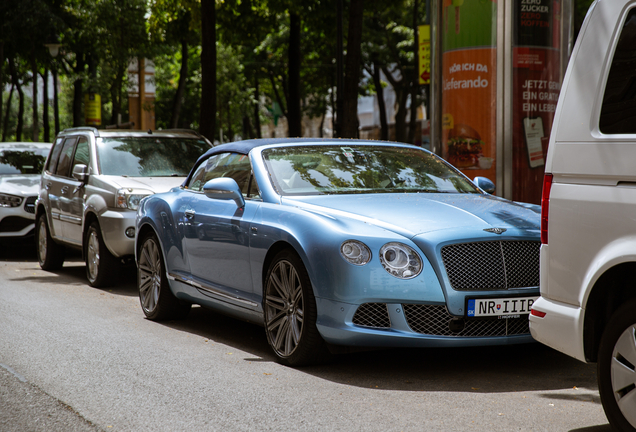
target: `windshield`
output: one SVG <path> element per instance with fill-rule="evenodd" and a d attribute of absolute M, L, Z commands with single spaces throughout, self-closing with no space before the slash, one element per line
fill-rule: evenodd
<path fill-rule="evenodd" d="M 98 157 L 101 174 L 134 177 L 146 177 L 187 176 L 198 157 L 211 147 L 203 140 L 166 137 L 150 137 L 134 137 L 104 138 L 98 141 Z"/>
<path fill-rule="evenodd" d="M 30 148 L 27 150 L 18 149 L 6 150 L 0 150 L 0 175 L 38 174 L 42 172 L 44 164 L 49 152 L 49 148 Z"/>
<path fill-rule="evenodd" d="M 478 189 L 460 173 L 433 154 L 415 148 L 366 145 L 320 145 L 318 146 L 296 146 L 267 149 L 263 151 L 264 160 L 277 192 L 282 195 L 308 195 L 331 194 L 420 192 L 435 193 L 481 193 Z"/>

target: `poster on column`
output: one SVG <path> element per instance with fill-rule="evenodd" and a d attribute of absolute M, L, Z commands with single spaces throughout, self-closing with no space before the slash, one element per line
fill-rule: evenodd
<path fill-rule="evenodd" d="M 496 173 L 496 67 L 496 31 L 497 3 L 493 0 L 444 0 L 442 14 L 442 131 L 443 157 L 470 177 L 485 176 L 494 181 Z"/>
<path fill-rule="evenodd" d="M 515 29 L 513 43 L 513 135 L 512 151 L 513 157 L 513 199 L 517 201 L 540 203 L 544 172 L 545 158 L 552 124 L 561 86 L 560 41 L 561 4 L 560 0 L 520 0 L 514 3 L 515 7 L 514 13 Z"/>

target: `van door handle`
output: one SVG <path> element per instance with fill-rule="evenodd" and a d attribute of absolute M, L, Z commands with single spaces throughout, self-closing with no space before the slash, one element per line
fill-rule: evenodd
<path fill-rule="evenodd" d="M 196 212 L 194 210 L 188 209 L 189 210 L 185 210 L 185 217 L 189 219 L 193 219 L 195 215 Z"/>
<path fill-rule="evenodd" d="M 45 185 L 45 189 L 48 190 L 50 189 L 51 185 L 51 183 L 46 183 Z"/>
<path fill-rule="evenodd" d="M 62 194 L 66 194 L 68 192 L 69 188 L 68 186 L 64 186 L 63 188 L 62 186 L 61 193 Z"/>

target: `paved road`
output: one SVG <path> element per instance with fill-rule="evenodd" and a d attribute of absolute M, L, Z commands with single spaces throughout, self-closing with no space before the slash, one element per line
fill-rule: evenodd
<path fill-rule="evenodd" d="M 261 328 L 212 313 L 196 306 L 186 321 L 159 324 L 143 319 L 134 283 L 134 272 L 123 272 L 120 286 L 102 290 L 87 286 L 84 265 L 76 258 L 57 273 L 40 271 L 30 246 L 0 246 L 0 431 L 245 431 L 278 430 L 334 431 L 552 431 L 610 432 L 599 400 L 594 366 L 580 363 L 539 344 L 493 348 L 384 350 L 344 355 L 326 365 L 292 370 L 274 363 Z"/>

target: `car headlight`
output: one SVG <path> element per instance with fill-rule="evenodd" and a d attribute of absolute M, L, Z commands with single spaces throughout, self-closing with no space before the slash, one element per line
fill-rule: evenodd
<path fill-rule="evenodd" d="M 371 258 L 371 252 L 369 248 L 363 243 L 355 240 L 348 240 L 343 242 L 340 248 L 341 255 L 346 261 L 352 264 L 360 266 L 367 264 Z"/>
<path fill-rule="evenodd" d="M 410 279 L 415 277 L 421 273 L 423 266 L 423 262 L 418 253 L 412 248 L 404 244 L 395 242 L 384 244 L 380 250 L 380 260 L 385 270 L 392 275 L 401 279 Z"/>
<path fill-rule="evenodd" d="M 22 197 L 4 194 L 0 194 L 0 207 L 15 207 L 19 206 L 22 202 Z"/>
<path fill-rule="evenodd" d="M 133 210 L 137 210 L 142 199 L 148 196 L 153 194 L 154 192 L 148 190 L 127 188 L 122 188 L 117 191 L 116 198 L 115 206 L 118 208 L 125 208 Z"/>

